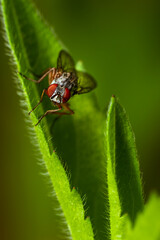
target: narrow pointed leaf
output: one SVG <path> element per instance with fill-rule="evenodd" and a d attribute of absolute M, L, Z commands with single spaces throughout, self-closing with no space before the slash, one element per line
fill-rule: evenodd
<path fill-rule="evenodd" d="M 80 239 L 87 240 L 94 239 L 108 239 L 109 227 L 107 216 L 106 195 L 107 191 L 105 179 L 105 162 L 103 140 L 103 136 L 104 118 L 98 109 L 94 94 L 76 96 L 70 101 L 71 107 L 76 113 L 72 116 L 67 116 L 60 119 L 53 125 L 54 116 L 49 116 L 42 121 L 37 127 L 32 128 L 35 134 L 34 142 L 39 144 L 38 145 L 55 191 L 62 209 L 71 234 L 71 237 L 76 240 Z M 16 71 L 17 67 L 19 71 L 31 78 L 35 77 L 31 73 L 41 74 L 47 68 L 57 66 L 57 58 L 60 51 L 64 48 L 57 38 L 54 32 L 43 20 L 33 4 L 28 0 L 2 0 L 2 13 L 7 37 L 11 52 L 14 58 Z M 38 102 L 43 89 L 48 86 L 47 79 L 42 82 L 38 85 L 20 77 L 18 84 L 24 96 L 24 105 L 27 105 L 27 111 L 31 110 Z M 30 116 L 34 126 L 40 117 L 46 110 L 54 108 L 46 97 L 41 104 Z M 93 226 L 92 231 L 91 221 Z M 76 189 L 72 190 L 74 186 Z"/>
<path fill-rule="evenodd" d="M 110 211 L 111 238 L 112 240 L 117 239 L 122 239 L 122 235 L 125 223 L 126 215 L 130 218 L 131 222 L 134 223 L 137 213 L 143 209 L 143 202 L 142 189 L 140 175 L 139 166 L 136 149 L 134 136 L 124 108 L 119 104 L 118 100 L 113 96 L 110 103 L 107 117 L 106 140 L 107 166 L 108 187 L 108 191 Z"/>
<path fill-rule="evenodd" d="M 15 64 L 20 72 L 29 74 L 29 69 L 36 73 L 40 73 L 48 67 L 56 66 L 57 56 L 62 46 L 58 41 L 52 30 L 46 25 L 33 5 L 29 1 L 21 0 L 4 0 L 1 2 L 2 6 L 2 10 L 4 25 L 10 48 Z M 71 190 L 68 178 L 60 160 L 54 151 L 54 147 L 50 141 L 50 135 L 47 121 L 44 119 L 43 123 L 34 128 L 36 135 L 34 140 L 39 145 L 41 153 L 55 191 L 63 211 L 73 239 L 87 239 L 93 240 L 93 233 L 91 224 L 88 218 L 85 221 L 83 203 L 79 195 L 76 190 Z M 31 82 L 21 78 L 18 84 L 21 89 L 24 96 L 25 106 L 27 103 L 27 110 L 29 110 L 39 101 L 40 93 L 44 87 L 44 83 L 42 83 L 39 90 L 38 86 Z M 36 115 L 33 111 L 31 117 L 34 125 L 37 121 L 39 115 L 42 115 L 47 106 L 51 107 L 50 103 L 46 102 L 36 110 Z"/>

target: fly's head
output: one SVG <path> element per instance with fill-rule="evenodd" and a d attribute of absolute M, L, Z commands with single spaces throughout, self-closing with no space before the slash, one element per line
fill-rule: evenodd
<path fill-rule="evenodd" d="M 65 103 L 70 99 L 73 94 L 73 90 L 76 84 L 76 77 L 74 73 L 70 72 L 60 72 L 56 73 L 55 77 L 46 91 L 46 93 L 52 102 L 60 104 L 63 103 Z"/>

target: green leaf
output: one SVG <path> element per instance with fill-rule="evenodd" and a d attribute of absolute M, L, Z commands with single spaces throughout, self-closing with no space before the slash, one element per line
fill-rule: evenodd
<path fill-rule="evenodd" d="M 72 238 L 76 240 L 81 239 L 86 240 L 95 238 L 98 239 L 107 239 L 109 231 L 109 221 L 107 220 L 107 212 L 106 199 L 107 191 L 105 174 L 105 161 L 103 141 L 104 116 L 99 112 L 96 102 L 94 94 L 90 93 L 82 96 L 76 96 L 70 101 L 71 107 L 76 113 L 72 116 L 67 116 L 60 119 L 53 125 L 54 116 L 47 116 L 37 127 L 31 128 L 35 134 L 33 142 L 37 143 L 49 175 L 69 228 Z M 40 74 L 49 67 L 56 67 L 58 54 L 64 48 L 57 38 L 54 32 L 43 20 L 33 4 L 29 1 L 23 0 L 2 0 L 2 13 L 7 37 L 11 52 L 17 69 L 28 77 L 33 78 L 32 72 Z M 31 110 L 38 102 L 43 89 L 47 87 L 47 80 L 42 81 L 39 85 L 22 78 L 19 75 L 19 80 L 18 84 L 23 94 L 24 99 L 23 104 L 27 106 L 27 111 Z M 32 126 L 36 124 L 40 116 L 47 110 L 54 108 L 46 97 L 42 103 L 31 115 Z M 94 230 L 94 235 L 92 229 L 91 222 Z M 77 189 L 72 190 L 73 186 Z"/>
<path fill-rule="evenodd" d="M 132 225 L 129 221 L 128 226 L 126 233 L 123 235 L 125 236 L 124 239 L 129 240 L 143 240 L 141 239 L 150 240 L 160 240 L 160 197 L 155 194 L 152 194 L 147 204 L 145 205 L 143 213 L 139 214 L 137 218 L 136 223 L 134 227 L 132 227 Z"/>
<path fill-rule="evenodd" d="M 143 200 L 141 182 L 136 148 L 135 143 L 135 139 L 129 122 L 124 109 L 119 103 L 117 99 L 113 96 L 111 99 L 107 117 L 106 140 L 107 164 L 108 190 L 110 212 L 111 239 L 122 239 L 122 234 L 124 230 L 124 226 L 126 222 L 126 215 L 130 218 L 132 223 L 134 223 L 137 213 L 143 209 Z"/>

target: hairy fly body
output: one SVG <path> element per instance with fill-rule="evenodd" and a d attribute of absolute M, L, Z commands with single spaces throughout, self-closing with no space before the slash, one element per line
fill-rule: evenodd
<path fill-rule="evenodd" d="M 23 77 L 36 83 L 40 83 L 48 74 L 48 80 L 49 86 L 48 88 L 43 90 L 39 103 L 29 112 L 29 114 L 41 103 L 43 99 L 44 93 L 49 97 L 52 102 L 58 108 L 50 110 L 49 110 L 44 113 L 40 118 L 36 125 L 40 124 L 39 123 L 46 115 L 51 114 L 56 114 L 60 116 L 63 115 L 69 115 L 75 113 L 70 108 L 68 103 L 67 103 L 70 98 L 76 94 L 80 94 L 89 92 L 90 91 L 96 87 L 96 83 L 94 79 L 88 74 L 87 73 L 75 70 L 75 65 L 73 60 L 69 54 L 66 51 L 62 50 L 59 54 L 59 56 L 57 62 L 57 67 L 50 68 L 45 71 L 41 77 L 37 80 L 32 79 L 27 77 L 21 73 L 19 74 Z"/>

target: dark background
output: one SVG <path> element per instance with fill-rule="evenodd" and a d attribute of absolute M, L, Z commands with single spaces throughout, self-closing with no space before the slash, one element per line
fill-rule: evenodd
<path fill-rule="evenodd" d="M 147 1 L 141 0 L 133 1 L 107 1 L 83 0 L 79 1 L 71 0 L 34 0 L 41 13 L 54 28 L 59 37 L 71 52 L 75 60 L 83 60 L 86 69 L 90 73 L 97 79 L 98 85 L 96 92 L 99 104 L 103 111 L 108 104 L 112 94 L 117 95 L 126 109 L 135 133 L 143 180 L 145 200 L 154 189 L 160 193 L 160 176 L 159 172 L 160 166 L 160 69 L 160 10 L 159 1 Z M 1 205 L 0 222 L 1 226 L 2 240 L 34 239 L 43 240 L 63 239 L 59 221 L 53 210 L 57 204 L 52 198 L 48 197 L 50 190 L 46 179 L 41 176 L 42 169 L 37 164 L 36 155 L 30 142 L 23 114 L 19 105 L 19 100 L 8 61 L 8 57 L 5 54 L 4 42 L 1 33 L 0 40 L 0 77 L 1 81 L 0 108 L 1 157 L 0 166 L 1 171 L 0 178 L 1 189 L 0 200 Z"/>

